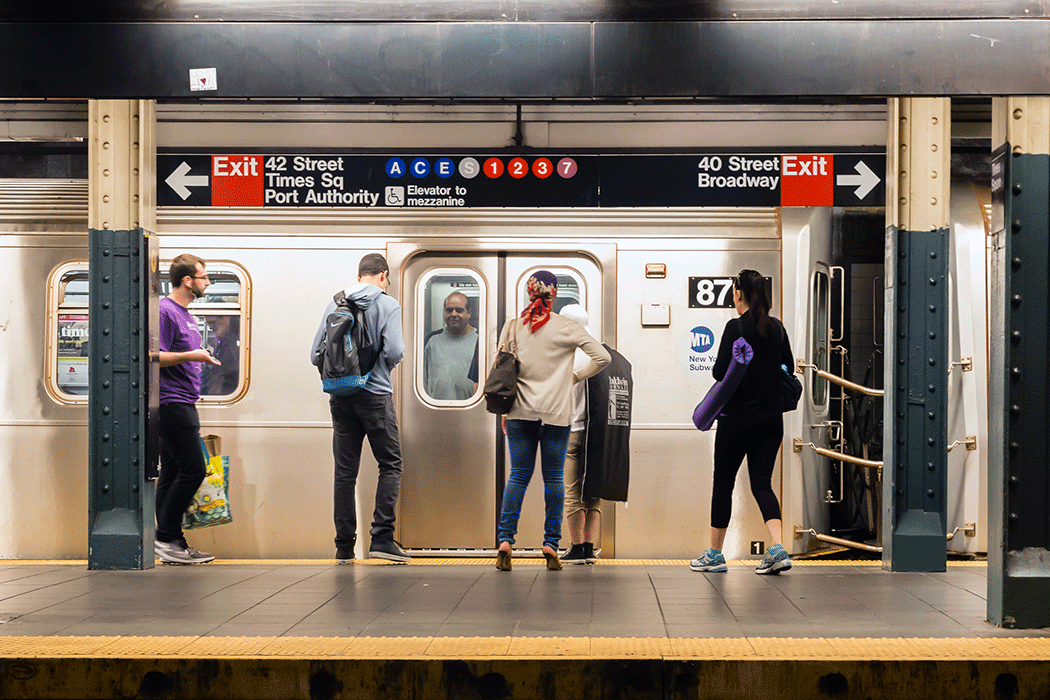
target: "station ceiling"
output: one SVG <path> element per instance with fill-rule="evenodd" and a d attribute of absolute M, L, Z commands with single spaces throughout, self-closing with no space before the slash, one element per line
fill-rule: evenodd
<path fill-rule="evenodd" d="M 81 0 L 56 13 L 54 4 L 16 3 L 0 4 L 0 98 L 225 99 L 312 99 L 367 102 L 486 100 L 586 101 L 842 98 L 1047 94 L 1050 71 L 1050 22 L 1047 2 L 950 0 L 921 4 L 877 1 L 769 3 L 758 0 L 671 2 L 667 0 L 582 0 L 572 3 L 543 0 L 480 0 L 468 3 L 440 0 L 394 3 L 375 0 L 291 2 Z M 212 71 L 210 81 L 190 71 Z"/>

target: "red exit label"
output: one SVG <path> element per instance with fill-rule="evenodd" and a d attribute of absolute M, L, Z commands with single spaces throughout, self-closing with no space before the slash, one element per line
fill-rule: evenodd
<path fill-rule="evenodd" d="M 834 183 L 833 154 L 800 154 L 781 156 L 781 206 L 832 206 L 834 202 Z"/>
<path fill-rule="evenodd" d="M 263 156 L 247 155 L 213 155 L 212 160 L 211 185 L 213 206 L 256 206 L 260 207 L 264 205 L 264 185 Z"/>

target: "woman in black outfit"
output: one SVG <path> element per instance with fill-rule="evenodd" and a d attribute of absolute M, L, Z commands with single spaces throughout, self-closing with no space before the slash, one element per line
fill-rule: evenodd
<path fill-rule="evenodd" d="M 764 278 L 755 270 L 743 270 L 734 280 L 733 298 L 739 317 L 729 321 L 723 332 L 713 374 L 715 380 L 722 380 L 729 366 L 734 341 L 742 337 L 751 345 L 754 354 L 733 397 L 728 401 L 719 417 L 715 441 L 713 486 L 711 512 L 711 547 L 700 557 L 691 561 L 690 568 L 695 571 L 725 572 L 727 567 L 721 550 L 730 520 L 734 483 L 743 458 L 747 457 L 751 489 L 769 531 L 771 544 L 756 573 L 761 574 L 776 574 L 791 567 L 791 560 L 781 544 L 781 507 L 771 485 L 771 477 L 783 438 L 783 421 L 781 405 L 782 365 L 792 369 L 794 363 L 787 334 L 782 323 L 770 315 L 771 304 Z"/>

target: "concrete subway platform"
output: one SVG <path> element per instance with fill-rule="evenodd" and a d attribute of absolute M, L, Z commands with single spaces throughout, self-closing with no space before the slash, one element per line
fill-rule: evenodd
<path fill-rule="evenodd" d="M 88 572 L 84 563 L 0 563 L 0 697 L 371 698 L 821 698 L 1050 698 L 1050 633 L 1046 630 L 1007 630 L 984 622 L 985 569 L 980 562 L 950 562 L 946 573 L 886 573 L 874 562 L 800 562 L 778 578 L 755 576 L 752 562 L 732 562 L 727 574 L 693 574 L 684 561 L 603 561 L 600 565 L 547 572 L 539 562 L 516 558 L 514 572 L 496 572 L 492 560 L 423 560 L 404 566 L 368 562 L 336 567 L 332 561 L 228 562 L 136 572 Z"/>

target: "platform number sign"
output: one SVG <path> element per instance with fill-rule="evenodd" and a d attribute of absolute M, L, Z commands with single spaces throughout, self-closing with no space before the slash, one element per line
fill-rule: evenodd
<path fill-rule="evenodd" d="M 733 277 L 729 276 L 717 277 L 697 276 L 699 277 L 689 277 L 688 308 L 734 308 L 733 293 Z M 772 301 L 772 278 L 765 277 L 767 292 Z"/>
<path fill-rule="evenodd" d="M 762 541 L 751 541 L 750 546 L 750 554 L 755 555 L 763 555 L 765 551 L 764 542 Z"/>

